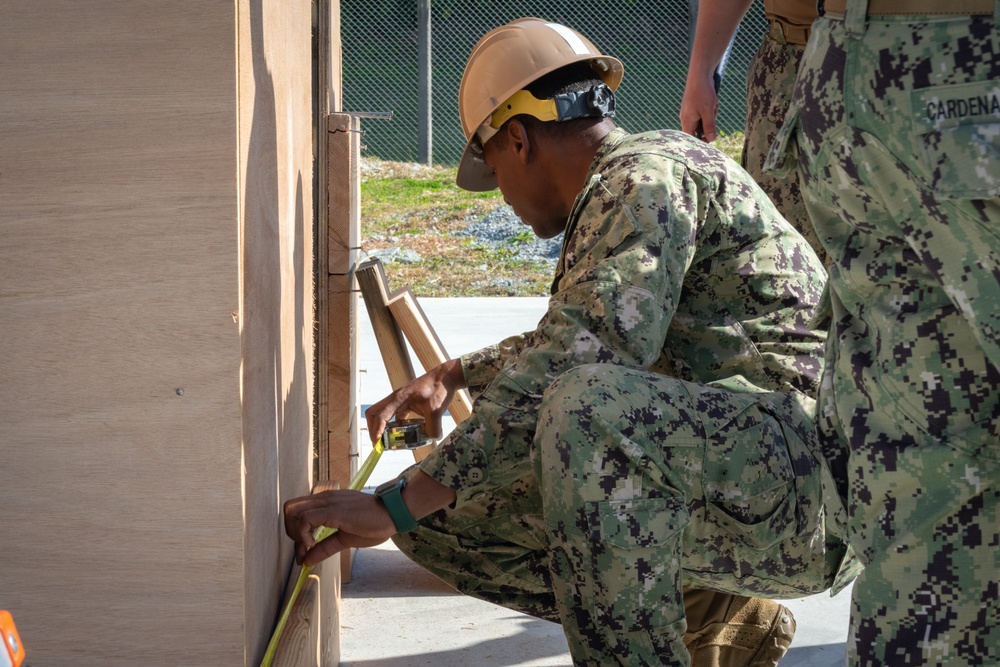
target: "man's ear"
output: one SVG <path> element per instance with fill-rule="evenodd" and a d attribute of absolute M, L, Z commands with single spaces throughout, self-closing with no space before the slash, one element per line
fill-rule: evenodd
<path fill-rule="evenodd" d="M 528 133 L 527 128 L 522 122 L 516 119 L 512 119 L 506 125 L 508 136 L 508 142 L 522 164 L 527 164 L 531 158 L 534 147 L 532 140 Z"/>

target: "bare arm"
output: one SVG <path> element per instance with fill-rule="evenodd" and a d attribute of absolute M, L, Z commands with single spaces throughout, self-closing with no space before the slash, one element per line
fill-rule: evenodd
<path fill-rule="evenodd" d="M 687 79 L 681 105 L 680 117 L 682 130 L 695 136 L 700 122 L 704 141 L 713 142 L 717 136 L 716 120 L 718 100 L 714 85 L 713 74 L 720 63 L 740 23 L 751 5 L 752 0 L 700 0 L 694 42 L 690 59 Z"/>

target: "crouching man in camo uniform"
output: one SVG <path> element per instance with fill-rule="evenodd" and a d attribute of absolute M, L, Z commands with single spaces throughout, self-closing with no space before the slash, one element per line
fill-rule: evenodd
<path fill-rule="evenodd" d="M 524 18 L 486 34 L 471 54 L 458 97 L 468 144 L 457 174 L 458 185 L 473 191 L 499 188 L 522 220 L 544 239 L 565 233 L 548 309 L 534 331 L 437 367 L 367 410 L 369 429 L 376 438 L 392 416 L 410 409 L 424 415 L 435 430 L 456 389 L 467 386 L 476 398 L 474 411 L 424 461 L 370 495 L 341 490 L 292 500 L 285 504 L 286 531 L 296 542 L 297 558 L 311 564 L 346 547 L 374 545 L 390 537 L 410 557 L 465 593 L 562 624 L 575 665 L 688 665 L 684 587 L 748 596 L 797 597 L 845 585 L 855 572 L 854 559 L 836 531 L 844 513 L 816 445 L 813 401 L 825 335 L 810 323 L 826 278 L 823 267 L 806 241 L 785 221 L 748 175 L 719 151 L 678 131 L 628 135 L 611 120 L 623 65 L 565 26 Z M 762 645 L 730 664 L 774 664 L 782 648 Z M 322 524 L 340 531 L 317 545 L 311 535 Z"/>

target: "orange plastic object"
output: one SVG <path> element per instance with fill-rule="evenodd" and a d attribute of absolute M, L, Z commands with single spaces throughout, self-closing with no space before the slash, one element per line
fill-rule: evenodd
<path fill-rule="evenodd" d="M 0 651 L 0 667 L 7 665 L 14 667 L 21 667 L 25 657 L 25 651 L 11 614 L 5 610 L 0 610 L 0 643 L 3 647 Z"/>

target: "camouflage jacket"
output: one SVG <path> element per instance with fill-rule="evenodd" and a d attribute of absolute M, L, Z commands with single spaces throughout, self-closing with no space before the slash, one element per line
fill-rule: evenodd
<path fill-rule="evenodd" d="M 677 131 L 661 131 L 630 135 L 619 129 L 611 133 L 600 147 L 567 223 L 547 311 L 535 330 L 461 357 L 461 363 L 476 405 L 471 417 L 460 425 L 419 465 L 422 470 L 458 492 L 458 506 L 508 482 L 508 470 L 529 458 L 538 406 L 546 387 L 563 371 L 583 364 L 606 363 L 650 370 L 685 380 L 745 392 L 795 392 L 811 405 L 821 371 L 825 332 L 813 327 L 812 318 L 826 279 L 825 270 L 806 241 L 780 215 L 763 192 L 741 168 L 716 149 Z"/>

